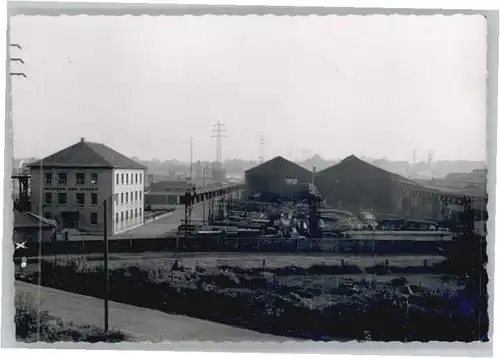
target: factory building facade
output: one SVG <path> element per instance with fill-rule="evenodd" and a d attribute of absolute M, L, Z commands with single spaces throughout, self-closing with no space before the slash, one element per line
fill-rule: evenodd
<path fill-rule="evenodd" d="M 75 229 L 82 232 L 95 233 L 103 233 L 105 228 L 104 219 L 104 200 L 107 204 L 106 219 L 108 235 L 113 235 L 121 233 L 143 225 L 144 221 L 144 193 L 145 167 L 127 157 L 100 143 L 87 142 L 82 138 L 79 142 L 45 158 L 29 165 L 31 174 L 31 211 L 37 215 L 56 221 L 58 229 Z"/>

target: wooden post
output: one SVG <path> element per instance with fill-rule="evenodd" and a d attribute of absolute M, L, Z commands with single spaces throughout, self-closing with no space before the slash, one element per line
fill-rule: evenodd
<path fill-rule="evenodd" d="M 372 258 L 374 258 L 375 254 L 375 235 L 376 234 L 372 233 Z"/>
<path fill-rule="evenodd" d="M 109 288 L 108 279 L 109 281 L 108 272 L 108 243 L 107 220 L 107 200 L 104 200 L 103 206 L 104 208 L 104 270 L 105 280 L 104 309 L 104 325 L 105 333 L 108 333 L 109 325 Z"/>

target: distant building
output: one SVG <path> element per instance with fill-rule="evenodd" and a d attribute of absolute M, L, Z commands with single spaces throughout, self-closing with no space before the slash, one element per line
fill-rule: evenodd
<path fill-rule="evenodd" d="M 213 187 L 216 183 L 212 180 L 205 178 L 206 179 L 178 180 L 159 180 L 151 181 L 148 190 L 145 194 L 145 206 L 146 210 L 158 210 L 171 209 L 175 208 L 181 204 L 181 197 L 185 195 L 186 192 L 195 189 L 200 192 L 204 188 Z"/>
<path fill-rule="evenodd" d="M 144 221 L 144 195 L 145 167 L 125 156 L 102 144 L 84 141 L 83 137 L 80 142 L 49 156 L 30 165 L 31 173 L 31 211 L 43 217 L 57 221 L 59 229 L 76 229 L 83 232 L 98 233 L 104 233 L 104 200 L 107 200 L 107 226 L 109 235 L 115 235 L 143 225 Z"/>
<path fill-rule="evenodd" d="M 427 180 L 415 180 L 419 183 L 429 188 L 433 188 L 442 192 L 459 196 L 466 196 L 472 198 L 471 206 L 472 205 L 473 210 L 486 211 L 488 199 L 487 190 L 487 169 L 475 169 L 468 173 L 449 173 L 445 178 L 435 178 Z"/>
<path fill-rule="evenodd" d="M 179 205 L 181 205 L 181 196 L 185 195 L 186 191 L 193 189 L 193 184 L 185 180 L 161 180 L 163 181 L 151 182 L 148 192 L 145 195 L 145 206 L 146 210 L 159 210 L 176 208 Z"/>

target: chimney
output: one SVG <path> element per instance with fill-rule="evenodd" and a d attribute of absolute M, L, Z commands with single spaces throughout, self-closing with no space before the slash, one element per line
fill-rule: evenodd
<path fill-rule="evenodd" d="M 83 137 L 81 137 L 80 141 L 82 144 L 85 140 L 85 138 Z"/>

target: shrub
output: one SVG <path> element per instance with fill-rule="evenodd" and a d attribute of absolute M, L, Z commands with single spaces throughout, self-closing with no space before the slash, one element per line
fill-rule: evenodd
<path fill-rule="evenodd" d="M 30 294 L 24 293 L 16 293 L 15 300 L 15 319 L 16 339 L 30 343 L 38 341 L 47 342 L 67 341 L 82 342 L 110 342 L 110 343 L 123 341 L 128 338 L 123 333 L 116 331 L 111 331 L 106 333 L 101 329 L 97 327 L 88 325 L 82 326 L 76 326 L 71 323 L 65 324 L 60 319 L 56 319 L 50 315 L 46 310 L 40 311 L 35 308 L 35 303 L 33 298 Z"/>

